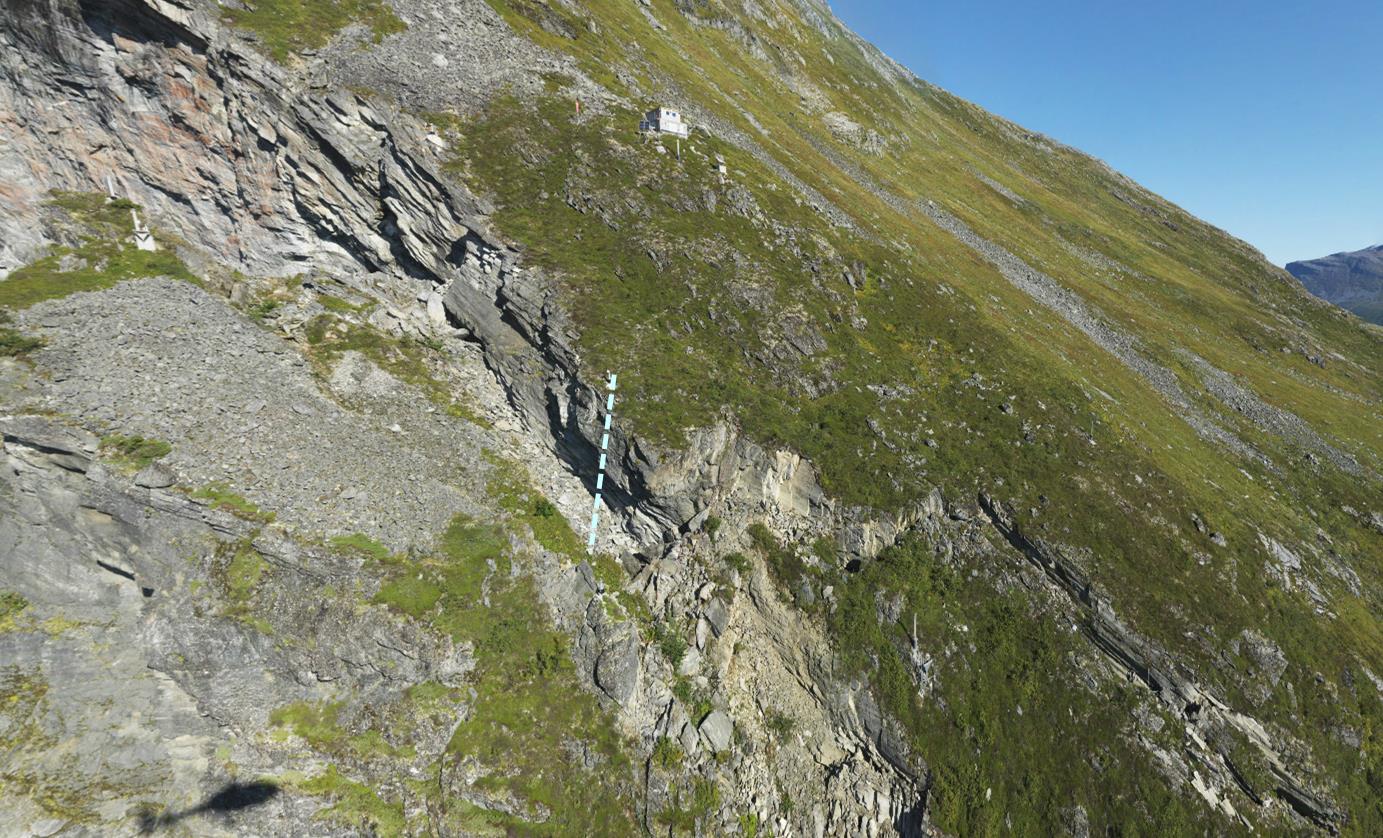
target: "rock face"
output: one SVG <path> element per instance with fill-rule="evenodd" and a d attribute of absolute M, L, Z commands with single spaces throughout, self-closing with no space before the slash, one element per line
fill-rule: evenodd
<path fill-rule="evenodd" d="M 1147 685 L 1164 702 L 1185 719 L 1190 740 L 1200 747 L 1206 765 L 1214 765 L 1216 759 L 1223 762 L 1214 786 L 1203 784 L 1202 794 L 1215 806 L 1223 803 L 1214 789 L 1245 782 L 1232 761 L 1236 759 L 1212 733 L 1230 727 L 1245 737 L 1271 765 L 1277 794 L 1301 815 L 1323 829 L 1335 830 L 1343 815 L 1304 787 L 1303 783 L 1288 772 L 1284 750 L 1270 741 L 1259 721 L 1231 709 L 1209 689 L 1194 682 L 1166 651 L 1134 632 L 1118 618 L 1109 602 L 1091 588 L 1087 573 L 1049 545 L 1030 539 L 1014 527 L 1011 514 L 988 496 L 981 496 L 981 506 L 994 522 L 997 530 L 1076 601 L 1090 610 L 1089 632 L 1095 645 L 1118 667 Z M 1282 672 L 1281 653 L 1268 639 L 1252 632 L 1245 635 L 1247 653 L 1258 668 L 1269 671 L 1268 678 L 1274 682 Z M 1206 745 L 1207 740 L 1221 746 L 1215 750 Z M 1226 813 L 1235 814 L 1231 803 Z"/>
<path fill-rule="evenodd" d="M 304 695 L 304 684 L 329 679 L 363 692 L 424 679 L 428 671 L 453 681 L 466 673 L 466 661 L 453 662 L 454 651 L 373 616 L 351 622 L 323 616 L 303 595 L 312 585 L 296 575 L 312 564 L 312 574 L 331 572 L 330 563 L 304 556 L 293 543 L 267 535 L 255 543 L 282 569 L 279 629 L 313 641 L 315 652 L 285 650 L 205 610 L 207 599 L 186 584 L 188 576 L 214 586 L 216 546 L 252 536 L 254 526 L 225 512 L 214 511 L 175 491 L 139 487 L 95 460 L 96 440 L 53 423 L 30 418 L 4 420 L 4 514 L 0 516 L 0 541 L 5 584 L 26 595 L 25 624 L 0 634 L 6 693 L 22 703 L 7 710 L 10 755 L 8 782 L 17 777 L 40 788 L 71 789 L 69 796 L 42 805 L 8 794 L 6 822 L 40 831 L 43 824 L 117 823 L 138 817 L 140 800 L 168 811 L 193 807 L 225 773 L 225 759 L 267 770 L 274 758 L 225 733 L 265 728 L 269 710 Z M 276 831 L 272 825 L 294 817 L 295 804 L 279 800 L 245 816 L 243 828 Z M 45 743 L 49 757 L 31 759 L 32 749 Z M 104 790 L 92 797 L 79 790 L 95 785 Z M 338 581 L 353 571 L 337 567 Z"/>
<path fill-rule="evenodd" d="M 1383 244 L 1356 251 L 1339 253 L 1316 259 L 1291 262 L 1286 265 L 1286 270 L 1299 280 L 1313 295 L 1353 312 L 1364 319 L 1377 324 L 1383 324 Z"/>
<path fill-rule="evenodd" d="M 247 321 L 217 296 L 182 282 L 151 278 L 29 309 L 20 325 L 40 332 L 53 349 L 38 361 L 49 379 L 20 378 L 12 399 L 37 398 L 69 417 L 60 423 L 23 415 L 6 420 L 7 501 L 0 515 L 6 582 L 27 599 L 21 631 L 0 636 L 7 695 L 30 696 L 48 715 L 24 730 L 25 755 L 44 741 L 69 738 L 83 758 L 76 765 L 24 758 L 18 764 L 28 788 L 57 786 L 59 769 L 78 774 L 73 789 L 100 786 L 99 796 L 59 806 L 7 794 L 6 819 L 34 831 L 197 820 L 199 831 L 220 829 L 201 815 L 237 772 L 277 775 L 302 759 L 266 743 L 273 710 L 341 698 L 342 723 L 354 726 L 400 705 L 418 684 L 461 685 L 475 666 L 471 651 L 378 612 L 351 619 L 351 604 L 319 592 L 375 587 L 361 563 L 303 544 L 307 536 L 364 533 L 392 550 L 405 548 L 455 515 L 495 516 L 492 502 L 438 475 L 476 472 L 485 432 L 466 422 L 439 423 L 424 399 L 356 353 L 334 362 L 324 390 L 296 337 L 318 307 L 308 287 L 275 314 L 276 335 Z M 475 343 L 453 350 L 450 368 L 512 430 L 532 472 L 553 474 L 545 490 L 565 505 L 582 491 L 566 469 L 583 474 L 596 457 L 598 395 L 577 380 L 575 354 L 541 271 L 521 267 L 487 232 L 483 203 L 438 173 L 443 158 L 418 123 L 344 90 L 306 90 L 218 24 L 213 7 L 160 1 L 81 5 L 54 1 L 8 6 L 0 18 L 0 106 L 8 136 L 0 160 L 16 187 L 0 193 L 5 271 L 33 260 L 48 246 L 35 224 L 49 189 L 113 188 L 142 202 L 155 225 L 189 242 L 179 254 L 241 306 L 255 299 L 244 282 L 226 277 L 224 264 L 261 275 L 318 270 L 380 307 L 369 323 L 386 333 L 469 337 Z M 700 465 L 651 453 L 617 431 L 606 497 L 622 528 L 609 537 L 615 550 L 667 542 L 715 496 L 771 505 L 803 520 L 822 512 L 826 500 L 801 458 L 766 452 L 722 427 L 690 454 Z M 535 570 L 557 626 L 572 630 L 581 676 L 648 750 L 658 716 L 682 711 L 682 723 L 655 728 L 684 742 L 692 767 L 732 750 L 727 709 L 693 725 L 669 691 L 676 673 L 648 653 L 634 625 L 608 617 L 592 577 L 540 562 Z M 781 756 L 804 769 L 794 780 L 801 827 L 837 835 L 860 817 L 858 787 L 871 787 L 866 817 L 913 835 L 920 826 L 918 774 L 897 775 L 842 698 L 822 657 L 810 674 L 821 690 L 801 707 L 801 725 L 842 746 L 839 765 Z M 233 833 L 298 834 L 332 798 L 276 787 L 242 809 L 223 827 Z M 89 424 L 172 442 L 172 455 L 127 475 L 102 464 Z M 643 595 L 668 611 L 689 607 L 699 581 L 673 558 L 643 574 Z M 440 754 L 450 728 L 473 712 L 464 699 L 450 707 L 449 724 L 422 723 L 405 735 L 413 756 L 393 771 L 416 773 Z M 226 585 L 227 561 L 250 549 L 265 562 L 249 611 Z M 547 814 L 466 791 L 484 765 L 446 778 L 463 799 L 525 818 Z M 771 778 L 747 772 L 727 785 L 726 824 L 735 818 L 730 800 L 769 800 Z M 716 639 L 732 631 L 731 609 L 718 597 L 705 610 Z M 178 488 L 228 484 L 247 488 L 231 505 Z M 132 732 L 92 715 L 107 705 L 151 721 Z M 379 765 L 337 753 L 335 769 L 364 782 Z M 66 107 L 35 110 L 45 92 L 71 81 Z M 860 521 L 860 550 L 877 541 L 874 523 Z M 120 657 L 96 651 L 119 636 Z M 829 785 L 843 768 L 854 785 Z M 390 831 L 374 813 L 360 821 Z M 286 649 L 268 638 L 295 637 Z"/>

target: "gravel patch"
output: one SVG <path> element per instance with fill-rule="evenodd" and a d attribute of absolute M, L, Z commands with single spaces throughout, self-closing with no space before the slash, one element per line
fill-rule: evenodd
<path fill-rule="evenodd" d="M 50 340 L 50 346 L 35 357 L 50 379 L 41 387 L 42 403 L 105 431 L 163 439 L 174 447 L 164 462 L 187 488 L 222 481 L 293 528 L 320 533 L 364 532 L 395 548 L 426 542 L 458 512 L 481 513 L 475 476 L 486 469 L 481 454 L 485 431 L 437 412 L 424 396 L 357 357 L 335 378 L 342 393 L 329 392 L 297 350 L 196 285 L 161 278 L 130 281 L 101 292 L 79 294 L 35 306 L 22 314 L 22 324 Z M 357 395 L 366 409 L 352 411 L 339 401 Z M 368 408 L 388 403 L 388 413 Z M 361 394 L 350 386 L 359 378 Z"/>

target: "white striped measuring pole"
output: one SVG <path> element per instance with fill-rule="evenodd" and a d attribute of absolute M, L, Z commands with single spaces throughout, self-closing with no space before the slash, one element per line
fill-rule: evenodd
<path fill-rule="evenodd" d="M 607 386 L 608 392 L 605 408 L 605 414 L 603 430 L 600 447 L 600 453 L 593 509 L 588 540 L 588 552 L 594 552 L 597 536 L 597 532 L 608 446 L 617 382 L 617 375 L 607 372 L 608 378 Z"/>

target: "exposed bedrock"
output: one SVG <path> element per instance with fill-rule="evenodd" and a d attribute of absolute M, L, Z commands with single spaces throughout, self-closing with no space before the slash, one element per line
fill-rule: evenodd
<path fill-rule="evenodd" d="M 257 55 L 197 3 L 163 0 L 96 2 L 25 0 L 0 8 L 0 169 L 13 186 L 0 192 L 0 237 L 7 246 L 0 272 L 30 261 L 51 244 L 40 232 L 48 190 L 100 191 L 110 186 L 144 206 L 154 226 L 185 241 L 178 253 L 199 273 L 230 286 L 229 267 L 255 275 L 328 273 L 391 307 L 424 306 L 458 337 L 473 341 L 529 432 L 586 482 L 593 476 L 599 436 L 600 374 L 585 380 L 571 327 L 544 277 L 488 230 L 485 204 L 444 173 L 445 152 L 416 119 L 345 90 L 315 87 Z M 939 495 L 898 516 L 880 520 L 827 499 L 809 463 L 791 453 L 766 451 L 726 424 L 694 431 L 683 451 L 656 450 L 615 427 L 606 497 L 622 532 L 602 546 L 627 555 L 648 598 L 698 615 L 715 635 L 740 631 L 781 638 L 773 676 L 802 691 L 801 718 L 828 733 L 801 768 L 803 792 L 824 803 L 800 814 L 802 828 L 829 835 L 890 826 L 907 835 L 920 830 L 928 775 L 862 683 L 842 678 L 820 633 L 775 599 L 762 572 L 734 602 L 695 599 L 701 582 L 678 556 L 685 540 L 712 511 L 734 523 L 768 519 L 784 537 L 838 530 L 845 552 L 873 556 L 921 517 L 939 512 Z M 295 672 L 314 681 L 333 679 L 365 692 L 432 676 L 454 680 L 469 663 L 419 637 L 392 638 L 398 627 L 323 624 L 315 628 L 326 648 L 309 660 L 276 660 L 221 621 L 169 612 L 168 620 L 141 618 L 145 590 L 164 591 L 177 570 L 179 536 L 228 542 L 249 536 L 232 516 L 214 515 L 168 488 L 156 470 L 117 490 L 89 474 L 96 440 L 63 438 L 58 426 L 16 427 L 5 440 L 12 461 L 41 460 L 46 478 L 31 477 L 35 515 L 15 539 L 44 538 L 43 560 L 10 569 L 43 576 L 75 554 L 99 557 L 80 572 L 119 586 L 132 621 L 143 620 L 134 667 L 167 673 L 168 700 L 216 724 L 263 728 L 267 711 L 302 693 L 260 672 Z M 566 610 L 559 585 L 544 591 L 560 624 L 573 633 L 585 676 L 634 725 L 713 745 L 726 735 L 720 719 L 672 719 L 671 674 L 623 625 L 611 624 L 594 597 L 594 584 L 573 568 Z M 253 545 L 290 579 L 319 572 L 290 543 L 259 539 Z M 402 657 L 391 650 L 421 647 L 427 654 Z M 109 584 L 90 588 L 110 599 Z"/>

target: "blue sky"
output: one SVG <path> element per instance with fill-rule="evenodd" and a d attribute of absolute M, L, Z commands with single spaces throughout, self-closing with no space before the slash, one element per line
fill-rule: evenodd
<path fill-rule="evenodd" d="M 1383 0 L 1327 0 L 1318 3 L 1162 0 L 1158 2 L 921 2 L 914 0 L 835 0 L 831 7 L 846 24 L 925 79 L 1012 120 L 1088 152 L 1184 208 L 1252 244 L 1276 264 L 1383 243 Z"/>

